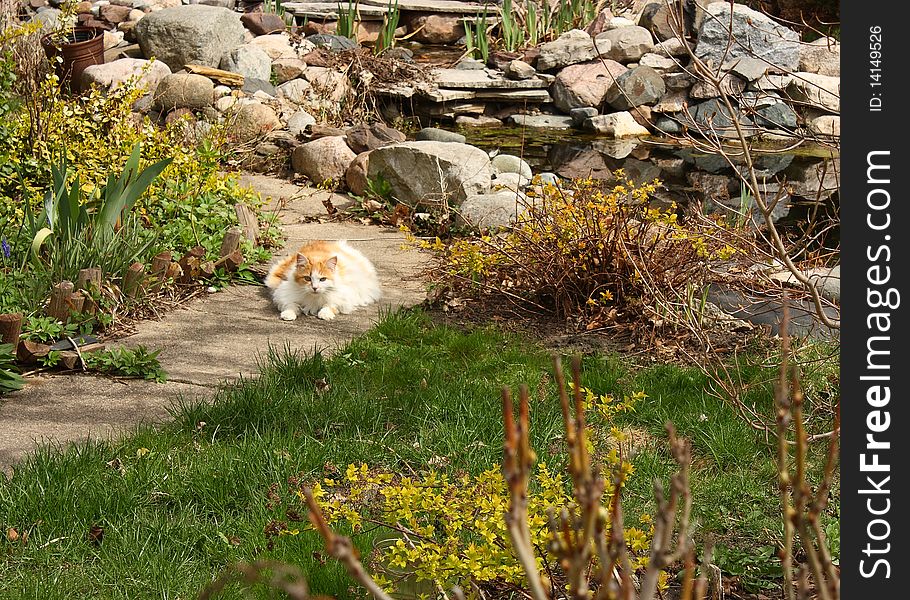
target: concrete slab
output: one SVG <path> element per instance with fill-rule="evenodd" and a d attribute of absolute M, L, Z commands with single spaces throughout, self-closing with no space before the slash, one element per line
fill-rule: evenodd
<path fill-rule="evenodd" d="M 273 208 L 283 204 L 280 214 L 288 254 L 309 239 L 347 240 L 375 263 L 385 295 L 379 303 L 328 322 L 304 315 L 292 322 L 281 321 L 264 286 L 235 286 L 195 299 L 157 320 L 139 323 L 135 334 L 107 345 L 130 347 L 141 345 L 160 351 L 159 359 L 168 376 L 167 384 L 85 375 L 29 376 L 26 387 L 0 401 L 0 469 L 9 475 L 14 464 L 42 442 L 61 444 L 89 438 L 106 439 L 131 429 L 138 422 L 158 423 L 167 418 L 167 407 L 179 397 L 209 397 L 222 382 L 257 375 L 260 362 L 271 346 L 309 352 L 316 348 L 331 352 L 374 325 L 381 311 L 417 304 L 425 298 L 425 288 L 419 274 L 427 267 L 427 255 L 413 249 L 403 249 L 404 235 L 389 228 L 341 222 L 320 222 L 313 218 L 327 214 L 322 200 L 330 197 L 336 206 L 349 202 L 346 197 L 321 190 L 302 188 L 283 180 L 262 176 L 245 176 L 242 181 L 258 190 Z M 276 252 L 276 260 L 285 254 Z"/>

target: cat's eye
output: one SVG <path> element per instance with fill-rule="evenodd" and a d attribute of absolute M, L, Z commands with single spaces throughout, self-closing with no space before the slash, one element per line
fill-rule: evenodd
<path fill-rule="evenodd" d="M 320 280 L 320 282 L 325 282 L 327 279 L 327 277 L 321 277 Z"/>
<path fill-rule="evenodd" d="M 310 281 L 311 279 L 311 277 L 309 276 L 305 276 L 302 278 L 306 281 Z"/>

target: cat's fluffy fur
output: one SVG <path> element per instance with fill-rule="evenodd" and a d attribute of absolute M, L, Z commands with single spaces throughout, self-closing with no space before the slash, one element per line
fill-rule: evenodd
<path fill-rule="evenodd" d="M 375 268 L 365 255 L 342 241 L 315 241 L 304 244 L 298 251 L 272 266 L 265 280 L 266 287 L 273 289 L 272 296 L 283 320 L 295 320 L 300 312 L 329 321 L 339 314 L 346 314 L 358 307 L 369 305 L 380 298 L 381 292 Z"/>

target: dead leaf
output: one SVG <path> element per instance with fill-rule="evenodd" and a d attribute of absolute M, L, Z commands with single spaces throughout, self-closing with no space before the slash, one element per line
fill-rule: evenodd
<path fill-rule="evenodd" d="M 104 532 L 103 527 L 97 525 L 93 525 L 89 530 L 87 536 L 88 541 L 94 546 L 98 547 L 102 543 Z"/>
<path fill-rule="evenodd" d="M 10 527 L 7 532 L 7 537 L 10 542 L 16 542 L 21 537 L 15 528 Z"/>
<path fill-rule="evenodd" d="M 315 381 L 315 388 L 317 393 L 322 394 L 330 388 L 330 384 L 327 382 L 326 378 L 321 378 Z"/>
<path fill-rule="evenodd" d="M 332 202 L 330 196 L 322 201 L 322 203 L 325 207 L 329 215 L 335 215 L 338 211 Z"/>

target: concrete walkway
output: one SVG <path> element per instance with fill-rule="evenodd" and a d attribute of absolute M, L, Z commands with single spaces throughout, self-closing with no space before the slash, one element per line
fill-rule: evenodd
<path fill-rule="evenodd" d="M 380 276 L 385 298 L 378 304 L 328 322 L 303 316 L 292 322 L 281 321 L 263 286 L 235 286 L 191 301 L 157 321 L 140 322 L 137 333 L 112 344 L 162 350 L 158 358 L 169 376 L 166 385 L 86 375 L 40 375 L 28 378 L 26 387 L 0 401 L 0 469 L 9 474 L 13 465 L 41 442 L 61 444 L 88 438 L 105 438 L 129 430 L 136 422 L 160 422 L 168 416 L 166 408 L 178 397 L 208 397 L 222 381 L 256 375 L 258 362 L 272 345 L 308 352 L 317 347 L 331 351 L 372 326 L 381 310 L 417 304 L 426 296 L 419 274 L 426 265 L 426 257 L 415 250 L 402 250 L 403 235 L 387 228 L 347 223 L 314 223 L 310 217 L 326 214 L 322 201 L 328 192 L 304 189 L 266 176 L 246 176 L 246 182 L 276 202 L 282 197 L 291 199 L 281 213 L 287 252 L 311 239 L 347 239 L 374 262 Z"/>

